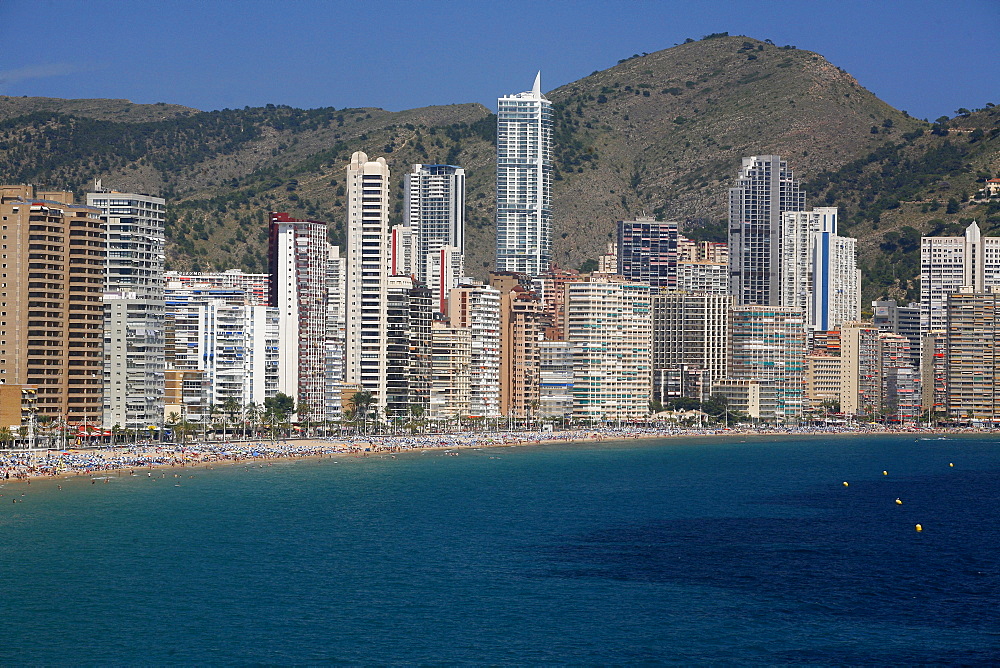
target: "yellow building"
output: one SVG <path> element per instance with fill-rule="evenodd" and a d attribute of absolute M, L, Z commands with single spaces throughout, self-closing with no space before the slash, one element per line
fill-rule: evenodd
<path fill-rule="evenodd" d="M 816 417 L 835 404 L 840 406 L 842 389 L 842 358 L 820 351 L 815 351 L 806 356 L 805 378 L 807 407 Z"/>

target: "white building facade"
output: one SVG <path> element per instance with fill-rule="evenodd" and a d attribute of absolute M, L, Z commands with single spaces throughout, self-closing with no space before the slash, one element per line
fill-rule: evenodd
<path fill-rule="evenodd" d="M 452 326 L 469 329 L 470 336 L 470 384 L 469 415 L 491 418 L 500 416 L 500 310 L 501 298 L 500 291 L 493 287 L 482 285 L 468 285 L 452 290 L 449 299 L 449 318 Z"/>
<path fill-rule="evenodd" d="M 574 345 L 573 392 L 573 418 L 589 422 L 610 420 L 639 419 L 648 415 L 651 387 L 652 346 L 651 289 L 648 285 L 635 283 L 591 281 L 568 284 L 567 289 L 567 342 Z"/>
<path fill-rule="evenodd" d="M 220 297 L 214 297 L 197 291 L 189 292 L 180 291 L 167 297 L 167 355 L 170 371 L 199 371 L 204 374 L 207 405 L 219 408 L 231 401 L 242 407 L 254 403 L 260 405 L 279 391 L 279 309 L 271 307 L 232 304 Z"/>
<path fill-rule="evenodd" d="M 551 258 L 551 181 L 552 105 L 540 92 L 540 73 L 536 78 L 531 91 L 501 97 L 498 101 L 497 132 L 496 230 L 497 236 L 496 269 L 536 276 L 549 269 Z"/>
<path fill-rule="evenodd" d="M 949 295 L 958 293 L 964 286 L 978 292 L 1000 285 L 1000 237 L 983 237 L 977 222 L 972 222 L 961 237 L 923 237 L 921 241 L 921 333 L 926 334 L 930 331 L 944 330 L 947 323 L 947 301 Z"/>
<path fill-rule="evenodd" d="M 310 414 L 318 414 L 325 404 L 325 380 L 327 317 L 327 298 L 329 246 L 327 239 L 327 223 L 294 219 L 283 213 L 272 213 L 270 226 L 269 273 L 270 304 L 279 309 L 280 345 L 280 374 L 279 391 L 295 399 L 297 405 L 306 406 Z"/>
<path fill-rule="evenodd" d="M 106 428 L 117 426 L 130 430 L 146 430 L 151 426 L 162 427 L 164 404 L 164 346 L 163 329 L 164 307 L 164 237 L 165 199 L 144 194 L 124 193 L 102 189 L 98 181 L 96 192 L 87 193 L 87 205 L 101 209 L 101 218 L 106 221 L 106 251 L 104 298 L 105 303 L 104 424 Z"/>
<path fill-rule="evenodd" d="M 465 170 L 459 167 L 450 165 L 433 165 L 415 164 L 411 172 L 404 176 L 404 224 L 412 229 L 417 265 L 416 278 L 430 286 L 430 279 L 426 272 L 428 256 L 444 247 L 456 249 L 459 254 L 464 253 L 465 233 Z"/>
<path fill-rule="evenodd" d="M 385 411 L 387 404 L 388 359 L 385 353 L 388 346 L 388 323 L 390 273 L 389 182 L 390 172 L 384 157 L 370 162 L 365 152 L 355 152 L 347 169 L 347 240 L 345 350 L 345 383 L 350 386 L 360 386 L 363 391 L 371 392 L 379 409 Z"/>
<path fill-rule="evenodd" d="M 729 253 L 730 289 L 737 305 L 779 306 L 781 298 L 780 268 L 781 256 L 782 212 L 804 210 L 804 195 L 786 161 L 775 155 L 743 157 L 737 185 L 729 190 Z"/>
<path fill-rule="evenodd" d="M 781 286 L 780 305 L 798 309 L 805 314 L 807 328 L 814 331 L 828 331 L 837 329 L 842 322 L 859 319 L 860 315 L 860 274 L 857 268 L 855 239 L 837 235 L 837 207 L 823 207 L 807 211 L 782 212 L 780 282 Z"/>

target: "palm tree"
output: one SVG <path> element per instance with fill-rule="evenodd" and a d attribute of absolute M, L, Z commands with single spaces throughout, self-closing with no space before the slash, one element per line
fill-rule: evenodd
<path fill-rule="evenodd" d="M 342 427 L 347 424 L 354 424 L 356 416 L 356 412 L 350 409 L 346 409 L 342 411 L 340 422 L 340 426 Z"/>
<path fill-rule="evenodd" d="M 57 425 L 55 420 L 50 415 L 44 414 L 38 414 L 35 418 L 36 422 L 36 426 L 41 434 L 45 435 L 45 440 L 49 447 L 52 447 L 53 437 L 54 431 Z"/>
<path fill-rule="evenodd" d="M 261 406 L 252 401 L 244 408 L 244 440 L 246 440 L 246 423 L 250 422 L 252 428 L 251 431 L 253 435 L 256 435 L 256 428 L 261 416 Z"/>
<path fill-rule="evenodd" d="M 180 421 L 180 417 L 178 413 L 171 411 L 167 416 L 166 423 L 168 427 L 170 427 L 174 440 L 176 441 L 177 431 L 177 427 Z"/>
<path fill-rule="evenodd" d="M 536 421 L 537 423 L 537 414 L 540 404 L 539 400 L 533 400 L 528 403 L 528 412 L 529 428 L 537 428 Z"/>
<path fill-rule="evenodd" d="M 211 403 L 207 406 L 207 415 L 203 416 L 202 427 L 203 441 L 207 442 L 208 439 L 207 434 L 208 428 L 211 427 L 215 431 L 214 417 L 221 413 L 221 406 Z"/>
<path fill-rule="evenodd" d="M 235 416 L 240 410 L 241 406 L 239 401 L 234 397 L 229 397 L 224 403 L 222 407 L 227 416 L 227 420 L 230 425 L 233 425 L 235 420 Z M 224 441 L 227 437 L 225 427 L 225 422 L 223 433 Z"/>
<path fill-rule="evenodd" d="M 365 391 L 360 391 L 353 394 L 349 402 L 350 405 L 355 414 L 359 415 L 362 421 L 362 433 L 365 434 L 366 421 L 367 415 L 370 408 L 375 402 L 374 397 L 371 392 Z"/>
<path fill-rule="evenodd" d="M 311 410 L 308 404 L 300 401 L 296 406 L 294 410 L 295 414 L 299 417 L 299 419 L 304 421 L 304 427 L 303 436 L 308 438 L 309 434 L 309 422 L 308 417 Z"/>
<path fill-rule="evenodd" d="M 409 410 L 411 417 L 410 425 L 411 429 L 411 432 L 416 433 L 416 429 L 423 425 L 423 418 L 425 410 L 422 404 L 411 404 Z"/>

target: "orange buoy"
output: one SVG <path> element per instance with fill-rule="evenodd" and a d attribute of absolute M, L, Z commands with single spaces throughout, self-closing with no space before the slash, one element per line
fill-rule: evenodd
<path fill-rule="evenodd" d="M 896 498 L 895 503 L 898 505 L 902 505 L 902 501 L 898 498 Z"/>
<path fill-rule="evenodd" d="M 888 472 L 887 471 L 883 470 L 883 472 L 882 472 L 884 476 L 889 474 L 886 473 Z"/>
<path fill-rule="evenodd" d="M 921 524 L 917 524 L 915 525 L 915 529 L 917 532 L 921 532 L 922 530 L 922 526 Z"/>
<path fill-rule="evenodd" d="M 849 483 L 845 481 L 844 483 L 843 481 L 843 486 L 845 487 L 849 486 Z"/>

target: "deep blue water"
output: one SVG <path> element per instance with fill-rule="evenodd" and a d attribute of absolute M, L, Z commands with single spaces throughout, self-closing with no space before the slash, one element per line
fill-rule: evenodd
<path fill-rule="evenodd" d="M 174 469 L 165 478 L 119 477 L 92 485 L 88 479 L 8 485 L 0 489 L 0 664 L 539 664 L 980 664 L 1000 662 L 1000 439 L 915 440 L 909 437 L 724 440 L 701 439 L 495 449 L 352 459 L 285 462 L 262 468 Z"/>

